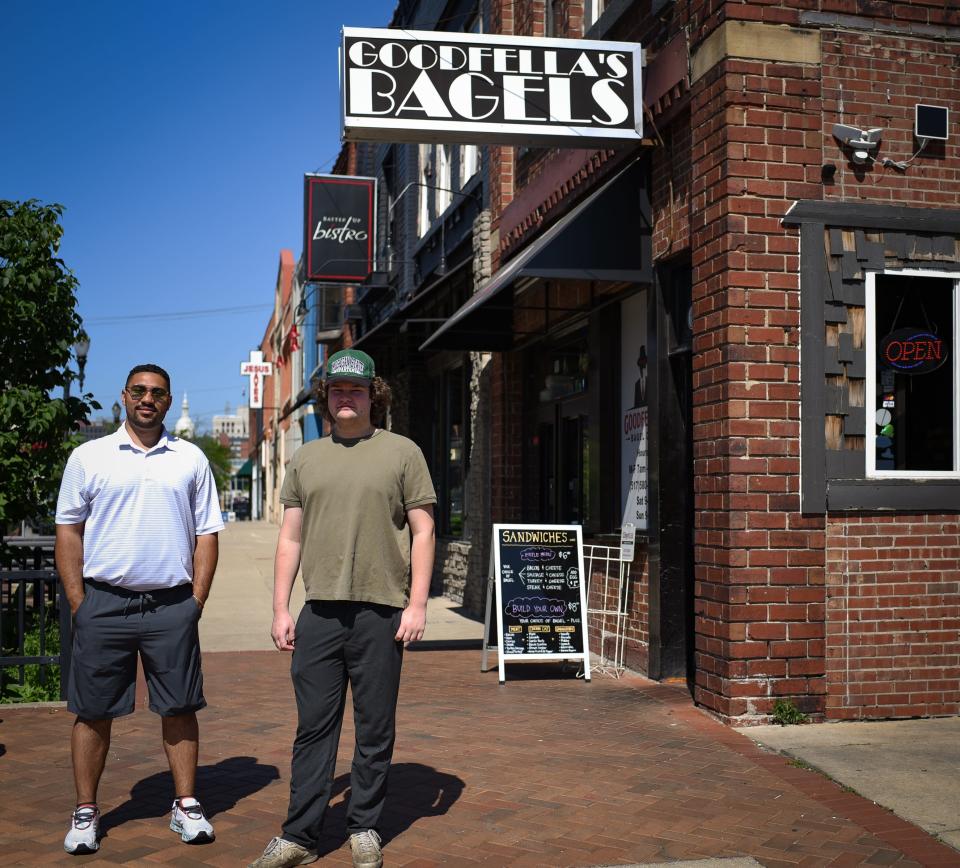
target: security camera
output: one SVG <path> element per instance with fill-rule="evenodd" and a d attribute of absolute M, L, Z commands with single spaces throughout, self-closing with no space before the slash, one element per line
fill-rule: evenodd
<path fill-rule="evenodd" d="M 833 127 L 833 135 L 846 146 L 853 150 L 852 158 L 854 163 L 863 163 L 873 158 L 872 151 L 876 150 L 882 137 L 883 128 L 872 128 L 868 130 L 864 130 L 843 124 L 836 123 Z"/>

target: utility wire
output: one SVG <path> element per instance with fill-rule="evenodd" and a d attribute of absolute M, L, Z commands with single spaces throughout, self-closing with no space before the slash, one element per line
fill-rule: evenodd
<path fill-rule="evenodd" d="M 163 312 L 110 316 L 85 319 L 85 323 L 91 325 L 108 325 L 125 323 L 136 320 L 147 320 L 151 321 L 188 319 L 219 315 L 258 311 L 262 311 L 268 308 L 272 308 L 273 304 L 260 303 L 252 305 L 181 311 Z"/>

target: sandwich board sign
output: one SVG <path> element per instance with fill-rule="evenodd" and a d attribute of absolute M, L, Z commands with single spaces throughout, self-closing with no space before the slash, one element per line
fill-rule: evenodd
<path fill-rule="evenodd" d="M 487 671 L 488 652 L 494 648 L 498 651 L 500 684 L 505 683 L 505 662 L 582 660 L 585 681 L 591 680 L 586 611 L 586 589 L 581 525 L 494 524 L 491 550 L 491 567 L 487 593 L 482 670 Z M 495 619 L 491 610 L 495 605 Z"/>

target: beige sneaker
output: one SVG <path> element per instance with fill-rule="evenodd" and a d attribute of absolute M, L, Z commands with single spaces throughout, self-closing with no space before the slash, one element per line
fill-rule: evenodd
<path fill-rule="evenodd" d="M 381 868 L 383 861 L 381 846 L 381 838 L 375 830 L 367 830 L 363 832 L 352 834 L 350 840 L 354 868 Z"/>
<path fill-rule="evenodd" d="M 263 853 L 257 860 L 250 864 L 249 868 L 284 868 L 312 863 L 318 859 L 318 854 L 294 842 L 275 836 L 268 844 Z"/>

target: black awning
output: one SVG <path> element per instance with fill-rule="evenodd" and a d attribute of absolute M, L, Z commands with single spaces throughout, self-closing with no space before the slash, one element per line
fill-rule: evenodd
<path fill-rule="evenodd" d="M 374 347 L 392 344 L 399 332 L 401 322 L 396 311 L 380 322 L 353 342 L 352 347 L 366 351 L 375 351 Z"/>
<path fill-rule="evenodd" d="M 436 350 L 446 349 L 504 351 L 513 346 L 513 284 L 524 278 L 559 279 L 643 283 L 652 281 L 651 217 L 642 161 L 636 161 L 615 175 L 494 274 L 487 283 L 447 320 L 419 349 Z"/>
<path fill-rule="evenodd" d="M 437 290 L 459 273 L 472 265 L 473 260 L 471 256 L 455 265 L 425 287 L 402 306 L 357 339 L 352 346 L 366 350 L 386 344 L 391 344 L 401 332 L 407 330 L 407 325 L 411 322 L 425 323 L 429 320 L 413 317 L 413 313 L 426 302 L 432 300 Z"/>

